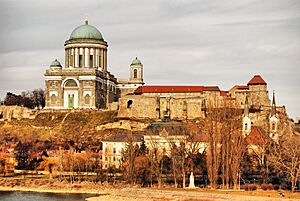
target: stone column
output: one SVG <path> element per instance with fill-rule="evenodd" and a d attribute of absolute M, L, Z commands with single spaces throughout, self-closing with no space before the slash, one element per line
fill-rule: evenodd
<path fill-rule="evenodd" d="M 65 50 L 65 67 L 66 69 L 69 65 L 69 60 L 68 55 L 69 57 L 68 51 L 69 53 L 69 48 L 68 48 L 66 49 Z"/>
<path fill-rule="evenodd" d="M 103 49 L 100 50 L 101 60 L 101 67 L 103 71 L 104 68 L 104 53 Z"/>
<path fill-rule="evenodd" d="M 88 66 L 88 48 L 84 48 L 85 50 L 85 59 L 84 64 L 85 62 L 85 68 L 89 67 Z"/>
<path fill-rule="evenodd" d="M 86 65 L 87 68 L 90 67 L 90 50 L 91 49 L 87 48 L 87 60 L 86 58 L 87 62 L 87 67 Z"/>
<path fill-rule="evenodd" d="M 84 69 L 86 65 L 85 64 L 85 48 L 82 48 L 82 66 Z"/>
<path fill-rule="evenodd" d="M 93 51 L 93 67 L 96 68 L 97 67 L 96 62 L 96 48 L 94 48 Z"/>
<path fill-rule="evenodd" d="M 79 66 L 79 49 L 77 48 L 75 48 L 75 67 L 78 68 Z"/>
<path fill-rule="evenodd" d="M 72 66 L 72 62 L 71 58 L 72 48 L 69 48 L 68 53 L 69 54 L 68 58 L 69 62 L 69 66 L 66 67 L 68 67 Z"/>
<path fill-rule="evenodd" d="M 100 64 L 99 57 L 99 50 L 97 47 L 96 52 L 96 66 L 97 68 L 101 65 L 98 64 Z"/>
<path fill-rule="evenodd" d="M 94 69 L 97 65 L 96 64 L 96 48 L 93 48 L 93 67 Z"/>
<path fill-rule="evenodd" d="M 72 65 L 73 63 L 73 68 L 75 68 L 75 59 L 76 61 L 75 56 L 75 49 L 74 47 L 72 53 L 73 51 L 73 62 Z"/>
<path fill-rule="evenodd" d="M 107 71 L 107 50 L 104 50 L 104 71 Z"/>

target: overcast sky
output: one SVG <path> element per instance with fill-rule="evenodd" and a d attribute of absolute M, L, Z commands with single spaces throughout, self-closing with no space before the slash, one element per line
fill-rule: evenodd
<path fill-rule="evenodd" d="M 98 28 L 109 45 L 108 64 L 108 70 L 117 77 L 129 77 L 129 64 L 134 57 L 138 56 L 144 65 L 144 80 L 147 85 L 218 85 L 223 90 L 227 90 L 237 84 L 246 84 L 256 74 L 260 74 L 268 84 L 269 92 L 275 91 L 278 105 L 285 105 L 290 117 L 300 116 L 300 68 L 300 0 L 172 0 L 106 0 L 76 0 L 0 0 L 0 98 L 3 99 L 7 91 L 18 93 L 22 91 L 37 88 L 44 88 L 44 81 L 43 74 L 45 70 L 55 58 L 64 63 L 64 41 L 68 39 L 73 29 L 84 23 L 84 17 L 88 13 L 90 24 Z"/>

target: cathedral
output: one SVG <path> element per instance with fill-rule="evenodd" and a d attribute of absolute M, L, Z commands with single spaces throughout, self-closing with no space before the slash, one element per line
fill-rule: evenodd
<path fill-rule="evenodd" d="M 65 61 L 64 68 L 58 60 L 54 60 L 44 74 L 46 87 L 45 94 L 46 109 L 109 109 L 118 110 L 118 117 L 123 118 L 151 119 L 165 121 L 205 118 L 207 109 L 211 108 L 232 107 L 244 110 L 243 127 L 243 132 L 245 136 L 250 135 L 252 125 L 266 127 L 265 122 L 269 122 L 268 129 L 272 138 L 277 138 L 278 120 L 286 117 L 285 108 L 276 106 L 274 93 L 272 103 L 268 96 L 267 82 L 259 75 L 255 75 L 244 85 L 236 85 L 227 91 L 222 90 L 217 86 L 154 86 L 144 85 L 143 74 L 143 64 L 136 56 L 130 64 L 130 77 L 125 79 L 116 77 L 108 71 L 107 58 L 108 44 L 98 29 L 90 24 L 86 20 L 84 24 L 79 26 L 72 31 L 69 39 L 65 41 Z"/>
<path fill-rule="evenodd" d="M 86 109 L 107 108 L 110 103 L 117 101 L 121 94 L 132 93 L 136 88 L 143 85 L 143 66 L 140 60 L 136 58 L 131 62 L 130 69 L 131 75 L 129 79 L 118 79 L 107 70 L 107 59 L 108 43 L 106 42 L 97 28 L 89 24 L 87 19 L 84 24 L 74 29 L 71 34 L 69 39 L 65 41 L 65 63 L 64 68 L 58 60 L 54 60 L 44 74 L 46 87 L 45 94 L 46 109 L 70 109 L 77 108 Z"/>

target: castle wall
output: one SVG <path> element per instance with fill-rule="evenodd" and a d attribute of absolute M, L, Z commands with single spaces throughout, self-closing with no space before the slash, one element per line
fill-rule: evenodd
<path fill-rule="evenodd" d="M 9 121 L 12 119 L 16 119 L 18 120 L 30 118 L 30 119 L 35 117 L 35 111 L 31 109 L 25 108 L 27 107 L 15 106 L 0 106 L 0 121 L 8 120 Z"/>
<path fill-rule="evenodd" d="M 137 95 L 128 95 L 119 99 L 119 110 L 118 115 L 119 117 L 138 118 L 145 118 L 156 119 L 158 118 L 158 114 L 156 110 L 157 101 L 156 97 L 144 97 Z"/>
<path fill-rule="evenodd" d="M 119 99 L 119 109 L 118 116 L 121 117 L 140 118 L 163 119 L 164 117 L 168 117 L 171 119 L 185 119 L 204 118 L 204 113 L 202 110 L 202 104 L 203 98 L 197 97 L 180 97 L 182 98 L 174 97 L 147 96 L 143 95 L 127 95 Z"/>

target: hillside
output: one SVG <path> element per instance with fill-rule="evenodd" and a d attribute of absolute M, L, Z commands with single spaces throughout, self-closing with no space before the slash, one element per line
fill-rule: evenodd
<path fill-rule="evenodd" d="M 85 111 L 39 111 L 34 119 L 20 119 L 22 120 L 12 119 L 9 121 L 4 121 L 0 122 L 0 134 L 1 138 L 13 138 L 19 141 L 61 141 L 88 142 L 98 143 L 102 138 L 115 132 L 117 132 L 115 128 L 111 132 L 109 128 L 104 130 L 96 129 L 98 125 L 103 125 L 117 121 L 116 116 L 117 112 L 113 111 L 103 111 L 87 110 Z"/>

